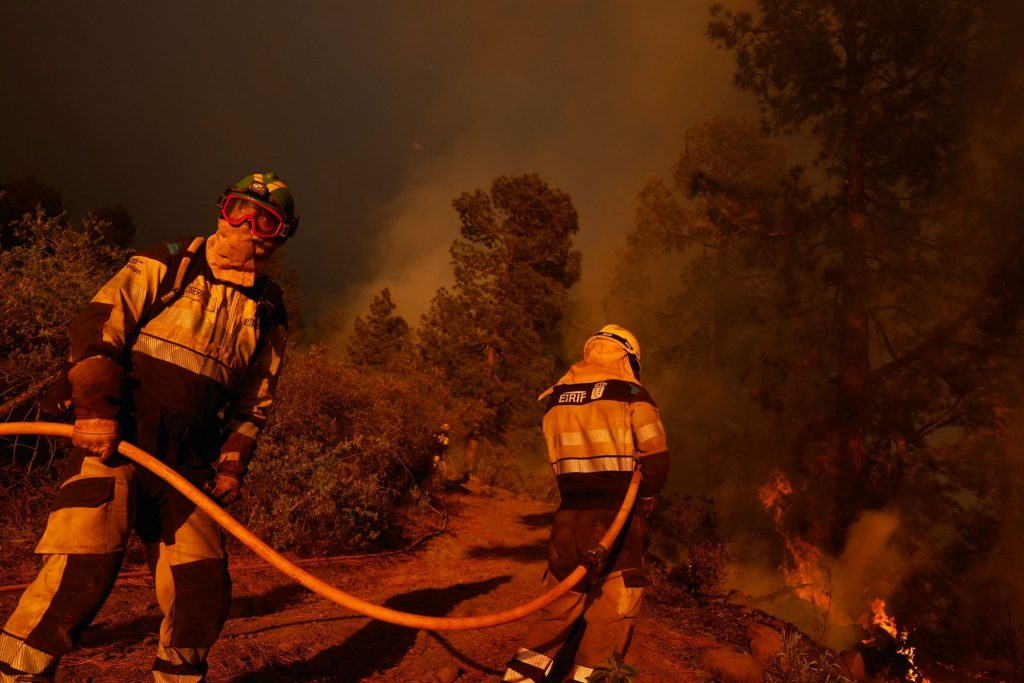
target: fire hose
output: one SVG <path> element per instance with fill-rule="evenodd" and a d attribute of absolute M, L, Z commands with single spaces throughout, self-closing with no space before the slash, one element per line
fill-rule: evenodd
<path fill-rule="evenodd" d="M 530 601 L 500 612 L 466 617 L 436 617 L 403 612 L 364 601 L 321 580 L 297 566 L 260 539 L 211 499 L 167 465 L 134 445 L 122 441 L 117 448 L 120 454 L 149 470 L 167 482 L 232 535 L 285 575 L 315 593 L 345 608 L 374 619 L 409 628 L 442 631 L 472 630 L 500 625 L 521 619 L 545 607 L 570 590 L 591 570 L 601 565 L 630 514 L 636 499 L 641 476 L 640 469 L 634 471 L 627 491 L 616 516 L 597 546 L 586 553 L 586 560 L 555 587 Z M 29 435 L 64 437 L 70 438 L 74 429 L 71 425 L 41 422 L 13 422 L 0 425 L 0 436 Z"/>

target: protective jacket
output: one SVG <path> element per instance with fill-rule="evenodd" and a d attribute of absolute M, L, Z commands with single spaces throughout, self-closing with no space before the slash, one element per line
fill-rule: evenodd
<path fill-rule="evenodd" d="M 594 547 L 610 525 L 626 492 L 635 464 L 644 471 L 639 496 L 652 497 L 659 492 L 667 476 L 669 464 L 665 433 L 656 404 L 647 390 L 635 379 L 622 351 L 611 343 L 598 340 L 587 345 L 583 361 L 575 365 L 558 382 L 539 397 L 547 404 L 543 425 L 550 462 L 557 480 L 561 503 L 555 515 L 549 555 L 549 571 L 561 581 L 580 563 L 586 551 Z M 634 514 L 597 578 L 603 579 L 621 574 L 627 586 L 644 585 L 643 564 L 645 525 L 642 515 Z"/>
<path fill-rule="evenodd" d="M 202 251 L 189 258 L 189 268 L 179 268 L 195 238 L 172 241 L 134 256 L 72 321 L 70 328 L 73 400 L 80 417 L 120 420 L 124 437 L 165 462 L 198 486 L 208 481 L 229 455 L 236 475 L 241 476 L 271 404 L 285 346 L 287 323 L 280 288 L 269 278 L 258 276 L 250 287 L 217 280 Z M 163 618 L 153 671 L 156 683 L 201 683 L 205 678 L 207 656 L 227 617 L 231 597 L 223 531 L 204 513 L 155 475 L 125 460 L 103 461 L 76 447 L 66 460 L 63 481 L 36 552 L 45 556 L 43 567 L 0 632 L 0 681 L 52 681 L 58 662 L 97 613 L 112 588 L 133 527 L 145 544 Z M 180 273 L 180 293 L 168 295 Z"/>
<path fill-rule="evenodd" d="M 280 287 L 269 277 L 258 278 L 251 287 L 240 287 L 214 279 L 202 251 L 187 276 L 182 293 L 148 322 L 147 312 L 169 287 L 167 272 L 175 273 L 192 237 L 166 243 L 135 256 L 93 299 L 71 323 L 71 362 L 102 354 L 122 364 L 130 374 L 121 415 L 133 417 L 127 421 L 128 439 L 182 470 L 200 469 L 216 458 L 221 442 L 234 433 L 252 446 L 266 420 L 286 344 L 287 322 Z M 148 425 L 161 426 L 152 433 Z"/>

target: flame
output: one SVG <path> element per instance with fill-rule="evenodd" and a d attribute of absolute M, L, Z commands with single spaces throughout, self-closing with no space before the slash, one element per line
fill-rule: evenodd
<path fill-rule="evenodd" d="M 831 603 L 830 577 L 822 565 L 822 551 L 816 546 L 800 538 L 794 537 L 786 533 L 784 522 L 786 510 L 786 498 L 795 491 L 783 471 L 776 470 L 770 480 L 758 490 L 758 496 L 766 511 L 771 514 L 776 530 L 784 541 L 788 558 L 786 564 L 781 568 L 786 584 L 794 589 L 797 596 L 815 606 L 827 608 Z"/>
<path fill-rule="evenodd" d="M 781 569 L 787 585 L 791 587 L 796 595 L 816 607 L 831 612 L 833 619 L 836 623 L 853 623 L 853 619 L 832 610 L 831 577 L 825 565 L 823 551 L 815 545 L 801 538 L 788 534 L 784 525 L 788 497 L 794 493 L 793 486 L 783 472 L 776 470 L 768 482 L 758 489 L 758 497 L 764 508 L 771 515 L 777 532 L 784 541 L 788 559 Z M 915 648 L 909 644 L 909 632 L 905 629 L 899 629 L 895 619 L 886 612 L 886 601 L 877 597 L 871 603 L 871 623 L 891 636 L 897 647 L 897 653 L 905 657 L 909 665 L 905 680 L 917 683 L 932 683 L 920 671 L 915 662 Z M 862 615 L 858 622 L 867 627 L 866 616 Z M 874 639 L 869 639 L 862 642 L 869 643 Z"/>
<path fill-rule="evenodd" d="M 872 616 L 872 623 L 879 627 L 895 639 L 898 639 L 898 635 L 895 618 L 888 615 L 886 611 L 886 603 L 884 599 L 876 598 L 871 602 Z"/>
<path fill-rule="evenodd" d="M 886 613 L 886 601 L 877 597 L 871 602 L 872 616 L 872 624 L 882 629 L 894 639 L 897 647 L 897 653 L 904 656 L 907 660 L 909 665 L 907 673 L 906 680 L 921 683 L 931 683 L 930 679 L 923 675 L 918 668 L 915 661 L 916 648 L 909 644 L 909 634 L 906 629 L 898 630 L 895 618 Z M 873 639 L 869 639 L 862 642 L 868 643 Z"/>
<path fill-rule="evenodd" d="M 759 498 L 766 511 L 771 512 L 776 528 L 780 527 L 785 513 L 784 506 L 785 498 L 793 493 L 793 488 L 785 475 L 780 470 L 776 470 L 771 481 L 762 486 L 758 492 Z"/>

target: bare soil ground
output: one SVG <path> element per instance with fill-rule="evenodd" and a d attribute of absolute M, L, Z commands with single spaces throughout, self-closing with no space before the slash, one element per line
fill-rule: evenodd
<path fill-rule="evenodd" d="M 416 631 L 370 620 L 347 611 L 292 583 L 272 568 L 252 568 L 253 558 L 239 551 L 233 558 L 234 599 L 231 614 L 221 638 L 210 653 L 210 682 L 360 681 L 444 683 L 498 680 L 529 620 L 477 631 L 442 633 Z M 507 609 L 535 596 L 540 589 L 553 506 L 476 483 L 447 495 L 450 518 L 447 531 L 407 553 L 357 560 L 336 560 L 306 566 L 312 573 L 359 597 L 405 611 L 436 615 L 473 615 Z M 699 665 L 701 650 L 719 645 L 745 650 L 744 624 L 757 616 L 734 605 L 704 606 L 645 602 L 630 658 L 642 671 L 641 682 L 710 681 Z M 78 650 L 63 658 L 58 682 L 148 681 L 161 617 L 148 578 L 120 581 L 92 626 L 84 633 Z M 33 560 L 28 557 L 18 570 L 0 578 L 6 584 L 31 576 Z M 0 593 L 0 617 L 5 618 L 13 608 L 19 593 Z"/>

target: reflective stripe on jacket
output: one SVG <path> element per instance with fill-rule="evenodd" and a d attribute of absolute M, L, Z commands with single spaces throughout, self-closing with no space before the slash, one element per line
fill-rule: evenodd
<path fill-rule="evenodd" d="M 253 287 L 244 288 L 215 280 L 204 258 L 201 267 L 175 300 L 137 330 L 138 325 L 162 292 L 168 270 L 176 271 L 185 247 L 191 238 L 166 243 L 133 257 L 73 320 L 70 329 L 72 363 L 99 353 L 125 363 L 125 346 L 130 343 L 130 366 L 134 392 L 167 411 L 200 424 L 222 410 L 231 430 L 255 439 L 266 418 L 273 396 L 286 342 L 287 321 L 277 284 L 268 278 L 260 278 Z M 269 315 L 258 310 L 260 305 L 276 307 Z"/>

